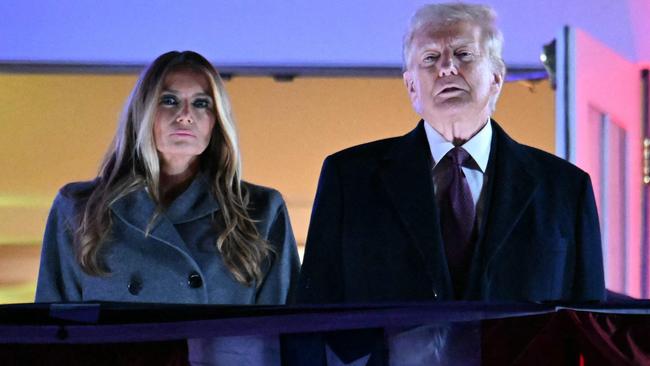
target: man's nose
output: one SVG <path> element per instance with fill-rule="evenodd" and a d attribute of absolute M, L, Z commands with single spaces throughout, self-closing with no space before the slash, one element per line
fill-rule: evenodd
<path fill-rule="evenodd" d="M 458 71 L 456 66 L 452 55 L 443 54 L 440 58 L 439 77 L 454 75 L 458 75 Z"/>

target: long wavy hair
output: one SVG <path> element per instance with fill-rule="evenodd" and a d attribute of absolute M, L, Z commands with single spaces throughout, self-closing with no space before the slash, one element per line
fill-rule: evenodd
<path fill-rule="evenodd" d="M 179 52 L 173 51 L 159 56 L 140 76 L 126 104 L 113 140 L 101 164 L 94 189 L 84 198 L 79 217 L 79 225 L 75 235 L 75 252 L 77 261 L 86 273 L 99 276 L 109 273 L 101 257 L 102 250 L 109 241 L 112 223 L 110 207 L 116 200 L 137 189 L 145 187 L 158 208 L 150 221 L 150 228 L 163 209 L 159 189 L 160 164 L 153 133 L 153 125 L 157 105 L 166 75 L 181 68 L 190 68 L 205 75 L 209 81 L 216 119 L 209 144 L 200 157 L 200 169 L 210 182 L 211 192 L 220 205 L 220 215 L 216 215 L 214 225 L 222 229 L 216 239 L 215 244 L 230 272 L 237 281 L 249 286 L 255 281 L 259 283 L 263 275 L 263 263 L 272 251 L 270 245 L 262 239 L 247 211 L 248 196 L 241 183 L 241 162 L 235 126 L 228 97 L 223 82 L 215 68 L 200 54 L 190 51 Z"/>

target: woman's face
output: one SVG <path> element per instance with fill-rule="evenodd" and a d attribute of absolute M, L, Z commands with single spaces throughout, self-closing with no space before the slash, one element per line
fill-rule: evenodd
<path fill-rule="evenodd" d="M 165 165 L 190 164 L 207 148 L 215 122 L 214 101 L 210 92 L 210 85 L 207 78 L 203 73 L 190 69 L 180 69 L 169 72 L 164 80 L 162 91 L 157 104 L 154 122 L 154 135 L 155 143 L 161 162 Z"/>

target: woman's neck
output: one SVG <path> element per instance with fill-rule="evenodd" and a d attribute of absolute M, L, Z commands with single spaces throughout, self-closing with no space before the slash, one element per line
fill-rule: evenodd
<path fill-rule="evenodd" d="M 199 170 L 198 159 L 195 160 L 184 166 L 185 167 L 172 166 L 162 163 L 161 167 L 159 183 L 159 190 L 161 203 L 164 207 L 168 207 L 174 200 L 177 197 L 186 190 Z"/>

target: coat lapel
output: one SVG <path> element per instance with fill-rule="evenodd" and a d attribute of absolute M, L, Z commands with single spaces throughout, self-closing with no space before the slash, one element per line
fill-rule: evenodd
<path fill-rule="evenodd" d="M 203 175 L 199 174 L 190 185 L 170 206 L 167 210 L 160 214 L 150 228 L 148 236 L 164 243 L 178 250 L 189 254 L 187 246 L 173 225 L 193 220 L 212 213 L 218 209 L 218 205 L 209 192 L 208 185 Z M 144 187 L 142 187 L 122 197 L 115 202 L 110 207 L 114 214 L 126 223 L 139 231 L 145 236 L 156 208 L 154 203 Z"/>
<path fill-rule="evenodd" d="M 207 178 L 202 174 L 198 174 L 189 187 L 178 197 L 174 201 L 166 211 L 165 214 L 173 224 L 185 223 L 211 214 L 219 209 L 219 205 L 211 193 L 209 184 Z"/>
<path fill-rule="evenodd" d="M 435 284 L 445 283 L 445 289 L 438 289 L 442 296 L 446 296 L 451 290 L 451 284 L 443 248 L 437 209 L 435 203 L 433 184 L 431 173 L 431 165 L 430 152 L 422 120 L 417 127 L 411 132 L 397 140 L 393 148 L 386 154 L 380 174 L 381 179 L 396 210 L 404 226 L 410 234 L 417 249 L 422 256 L 427 273 Z"/>
<path fill-rule="evenodd" d="M 530 202 L 537 188 L 538 183 L 533 174 L 535 168 L 534 164 L 521 149 L 518 143 L 511 139 L 500 127 L 497 123 L 493 121 L 494 133 L 493 139 L 496 139 L 491 151 L 490 162 L 493 166 L 488 168 L 491 188 L 487 210 L 485 210 L 487 215 L 484 220 L 483 253 L 484 263 L 488 263 L 493 256 L 502 246 Z"/>

